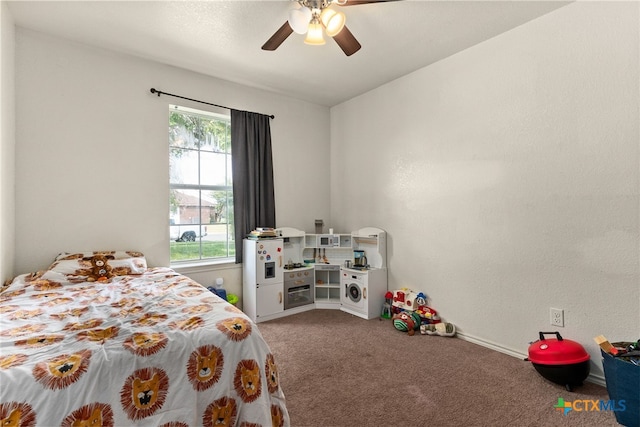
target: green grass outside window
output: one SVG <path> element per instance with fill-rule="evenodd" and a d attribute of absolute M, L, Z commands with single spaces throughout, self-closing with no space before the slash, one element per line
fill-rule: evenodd
<path fill-rule="evenodd" d="M 225 258 L 235 256 L 235 248 L 233 244 L 227 249 L 227 242 L 221 241 L 205 241 L 199 242 L 171 242 L 170 247 L 171 262 L 177 261 L 198 260 L 208 258 Z M 202 248 L 202 255 L 200 255 L 200 248 Z"/>

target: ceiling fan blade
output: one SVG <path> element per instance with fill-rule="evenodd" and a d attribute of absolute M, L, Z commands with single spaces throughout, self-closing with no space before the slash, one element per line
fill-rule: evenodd
<path fill-rule="evenodd" d="M 275 50 L 285 41 L 287 37 L 293 33 L 293 30 L 286 20 L 285 23 L 272 35 L 262 47 L 263 50 L 267 50 L 271 51 Z"/>
<path fill-rule="evenodd" d="M 345 25 L 342 30 L 335 36 L 333 38 L 347 56 L 350 56 L 356 52 L 361 48 L 361 45 Z"/>
<path fill-rule="evenodd" d="M 346 4 L 340 5 L 341 6 L 353 6 L 365 4 L 379 3 L 397 1 L 402 1 L 400 0 L 347 0 Z"/>

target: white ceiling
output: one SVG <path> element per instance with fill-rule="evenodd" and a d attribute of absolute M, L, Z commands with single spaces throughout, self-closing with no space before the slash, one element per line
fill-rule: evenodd
<path fill-rule="evenodd" d="M 339 8 L 347 15 L 347 26 L 362 45 L 362 49 L 350 57 L 346 56 L 334 41 L 329 38 L 324 46 L 310 46 L 303 43 L 304 36 L 294 33 L 275 51 L 262 51 L 261 46 L 286 20 L 293 3 L 289 1 L 259 0 L 169 1 L 3 1 L 7 3 L 17 25 L 69 39 L 134 55 L 239 83 L 269 90 L 322 105 L 332 106 L 463 50 L 567 4 L 560 1 L 478 1 L 405 0 Z"/>

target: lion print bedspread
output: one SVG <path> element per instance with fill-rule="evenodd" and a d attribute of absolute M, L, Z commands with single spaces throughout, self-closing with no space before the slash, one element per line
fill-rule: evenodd
<path fill-rule="evenodd" d="M 140 275 L 117 276 L 108 283 L 67 281 L 67 276 L 54 271 L 18 276 L 0 295 L 0 424 L 14 426 L 129 426 L 133 425 L 177 427 L 190 426 L 289 426 L 289 420 L 274 358 L 254 323 L 239 310 L 190 279 L 167 268 L 153 268 Z"/>

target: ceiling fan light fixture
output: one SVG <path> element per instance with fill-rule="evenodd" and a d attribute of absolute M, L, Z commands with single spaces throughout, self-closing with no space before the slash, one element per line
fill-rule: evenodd
<path fill-rule="evenodd" d="M 307 7 L 302 7 L 295 9 L 290 9 L 289 14 L 288 22 L 291 27 L 293 31 L 299 34 L 306 34 L 310 21 L 312 17 L 312 11 Z"/>
<path fill-rule="evenodd" d="M 344 13 L 335 11 L 335 10 L 329 8 L 325 8 L 320 15 L 320 19 L 325 28 L 326 33 L 328 36 L 333 37 L 336 35 L 344 28 L 346 20 Z"/>
<path fill-rule="evenodd" d="M 314 45 L 324 45 L 325 41 L 323 35 L 323 28 L 321 24 L 315 20 L 309 24 L 308 28 L 307 35 L 304 41 L 305 44 Z"/>
<path fill-rule="evenodd" d="M 288 19 L 262 46 L 262 50 L 274 51 L 293 33 L 306 34 L 304 42 L 310 45 L 325 45 L 324 33 L 333 38 L 345 55 L 350 56 L 359 51 L 362 46 L 345 24 L 346 18 L 344 14 L 331 8 L 335 4 L 341 6 L 371 4 L 393 2 L 399 0 L 290 0 L 294 7 L 290 9 Z"/>

